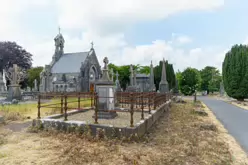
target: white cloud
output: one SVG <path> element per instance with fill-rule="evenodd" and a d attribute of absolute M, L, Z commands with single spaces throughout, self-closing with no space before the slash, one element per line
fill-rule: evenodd
<path fill-rule="evenodd" d="M 70 28 L 89 28 L 95 32 L 99 32 L 104 33 L 109 32 L 113 33 L 113 29 L 114 30 L 118 31 L 129 26 L 133 23 L 144 21 L 151 21 L 163 19 L 169 16 L 169 15 L 184 11 L 191 10 L 211 10 L 224 4 L 224 0 L 159 0 L 105 0 L 100 2 L 99 0 L 69 0 L 57 0 L 59 14 L 59 19 L 60 23 L 63 27 Z"/>
<path fill-rule="evenodd" d="M 102 1 L 96 0 L 59 0 L 55 1 L 49 0 L 22 0 L 24 1 L 12 0 L 6 1 L 0 0 L 1 8 L 4 6 L 4 10 L 0 11 L 0 21 L 4 22 L 0 27 L 0 36 L 1 40 L 9 40 L 16 41 L 34 55 L 34 65 L 43 65 L 47 64 L 51 61 L 54 50 L 53 36 L 57 35 L 48 33 L 47 36 L 40 37 L 40 35 L 22 28 L 21 20 L 20 16 L 22 12 L 28 12 L 28 8 L 45 8 L 52 5 L 57 16 L 59 23 L 62 27 L 62 31 L 66 41 L 65 48 L 65 52 L 73 52 L 89 50 L 91 41 L 94 41 L 95 47 L 100 63 L 105 56 L 109 57 L 109 61 L 119 65 L 126 64 L 136 64 L 149 65 L 152 59 L 155 65 L 160 60 L 164 58 L 174 64 L 176 69 L 182 69 L 189 66 L 200 68 L 208 64 L 218 66 L 219 56 L 215 57 L 219 52 L 202 48 L 187 50 L 179 46 L 193 41 L 189 36 L 173 34 L 171 40 L 167 41 L 161 40 L 151 41 L 151 43 L 146 45 L 130 45 L 126 40 L 124 32 L 123 34 L 124 29 L 133 24 L 139 22 L 164 19 L 172 14 L 189 10 L 211 10 L 224 4 L 224 0 L 133 0 L 106 0 Z M 83 29 L 82 36 L 77 37 L 73 37 L 65 30 Z M 58 26 L 57 22 L 54 22 L 54 28 Z M 46 26 L 46 21 L 39 24 Z M 51 19 L 48 16 L 47 20 Z"/>

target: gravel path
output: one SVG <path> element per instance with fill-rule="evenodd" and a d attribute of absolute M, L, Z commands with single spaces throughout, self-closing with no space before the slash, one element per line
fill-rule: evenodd
<path fill-rule="evenodd" d="M 213 112 L 218 119 L 224 126 L 228 131 L 238 142 L 246 152 L 247 154 L 248 152 L 248 111 L 233 105 L 227 103 L 221 100 L 216 100 L 215 98 L 205 97 L 198 97 L 198 99 L 199 99 L 205 103 Z"/>
<path fill-rule="evenodd" d="M 122 127 L 130 126 L 130 116 L 131 116 L 129 112 L 117 112 L 118 116 L 116 118 L 112 119 L 98 119 L 99 124 L 104 124 Z M 80 113 L 79 113 L 69 116 L 68 115 L 68 120 L 85 121 L 92 124 L 94 123 L 94 118 L 92 116 L 94 115 L 94 111 L 92 110 L 84 112 Z M 141 121 L 141 112 L 134 112 L 133 119 L 134 117 L 134 124 L 135 124 Z M 144 117 L 145 117 L 149 115 L 148 113 L 144 113 Z M 61 119 L 63 119 L 62 117 Z"/>

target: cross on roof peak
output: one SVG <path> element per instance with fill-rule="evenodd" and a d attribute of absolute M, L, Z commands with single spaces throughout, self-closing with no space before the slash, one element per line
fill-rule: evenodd
<path fill-rule="evenodd" d="M 94 45 L 93 41 L 92 40 L 91 45 L 92 50 Z"/>

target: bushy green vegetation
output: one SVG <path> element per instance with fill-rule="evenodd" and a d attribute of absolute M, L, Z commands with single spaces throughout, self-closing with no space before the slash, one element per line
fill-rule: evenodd
<path fill-rule="evenodd" d="M 248 47 L 245 45 L 234 45 L 231 49 L 231 50 L 226 53 L 222 68 L 223 78 L 223 79 L 225 90 L 228 95 L 229 96 L 241 101 L 248 97 Z"/>

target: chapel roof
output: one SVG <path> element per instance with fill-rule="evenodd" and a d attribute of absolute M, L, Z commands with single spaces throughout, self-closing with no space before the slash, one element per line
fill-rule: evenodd
<path fill-rule="evenodd" d="M 147 74 L 149 75 L 145 74 L 139 74 L 141 73 L 137 74 L 136 75 L 137 78 L 148 77 L 151 75 Z"/>
<path fill-rule="evenodd" d="M 55 63 L 51 69 L 51 72 L 54 73 L 76 73 L 80 72 L 80 67 L 81 69 L 82 62 L 84 62 L 89 53 L 90 52 L 79 52 L 75 53 L 67 53 L 63 54 L 59 60 Z"/>

